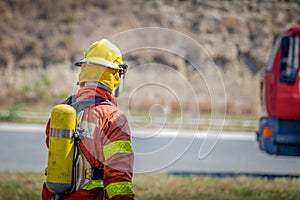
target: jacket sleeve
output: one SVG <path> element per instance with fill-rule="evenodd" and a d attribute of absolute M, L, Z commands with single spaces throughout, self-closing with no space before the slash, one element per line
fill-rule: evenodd
<path fill-rule="evenodd" d="M 130 132 L 127 120 L 124 114 L 120 113 L 115 113 L 109 122 L 108 127 L 108 131 L 106 131 L 104 140 L 103 141 L 104 167 L 104 183 L 106 194 L 108 199 L 117 200 L 130 200 L 134 199 L 134 193 L 132 187 L 132 180 L 133 168 L 134 154 L 132 148 L 130 137 Z"/>

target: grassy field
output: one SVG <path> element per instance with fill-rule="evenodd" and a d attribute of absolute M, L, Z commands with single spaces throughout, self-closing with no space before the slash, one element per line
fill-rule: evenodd
<path fill-rule="evenodd" d="M 253 116 L 243 116 L 227 115 L 213 116 L 216 118 L 212 119 L 211 113 L 202 113 L 198 115 L 194 114 L 184 113 L 173 113 L 166 115 L 154 114 L 150 116 L 147 112 L 131 112 L 126 114 L 129 121 L 131 128 L 154 128 L 161 127 L 175 129 L 180 129 L 207 130 L 208 128 L 220 130 L 220 128 L 227 131 L 233 131 L 254 132 L 258 130 L 258 119 Z M 29 105 L 29 106 L 12 107 L 8 109 L 6 108 L 0 107 L 0 122 L 28 123 L 45 124 L 47 122 L 51 112 L 51 106 L 46 107 L 42 107 Z"/>
<path fill-rule="evenodd" d="M 133 181 L 134 189 L 136 193 L 136 199 L 141 200 L 176 200 L 186 199 L 225 200 L 282 200 L 296 200 L 300 199 L 300 179 L 281 178 L 269 180 L 265 179 L 244 177 L 232 178 L 214 178 L 202 176 L 188 176 L 184 177 L 178 176 L 156 175 L 135 175 Z M 14 200 L 18 199 L 23 200 L 40 200 L 41 186 L 44 180 L 44 177 L 42 173 L 17 172 L 0 172 L 0 200 Z"/>

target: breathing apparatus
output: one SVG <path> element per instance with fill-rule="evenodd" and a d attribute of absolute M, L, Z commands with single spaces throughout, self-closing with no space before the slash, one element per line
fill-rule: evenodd
<path fill-rule="evenodd" d="M 51 116 L 50 126 L 49 141 L 48 162 L 48 166 L 46 170 L 47 179 L 46 180 L 46 184 L 49 190 L 54 193 L 58 194 L 71 192 L 73 189 L 73 175 L 74 171 L 73 166 L 73 162 L 75 151 L 75 145 L 74 134 L 76 126 L 76 112 L 72 106 L 66 105 L 57 105 L 52 109 Z"/>
<path fill-rule="evenodd" d="M 74 96 L 70 96 L 67 100 L 67 104 L 59 104 L 53 108 L 51 114 L 48 159 L 48 167 L 46 170 L 46 185 L 49 190 L 54 193 L 54 200 L 62 199 L 65 196 L 67 196 L 77 190 L 83 188 L 89 184 L 91 180 L 98 180 L 98 178 L 103 179 L 103 169 L 99 168 L 92 168 L 87 159 L 79 147 L 79 143 L 82 138 L 82 134 L 85 130 L 81 126 L 81 120 L 83 116 L 85 108 L 93 105 L 102 103 L 114 105 L 109 100 L 98 98 L 85 100 L 74 102 Z"/>

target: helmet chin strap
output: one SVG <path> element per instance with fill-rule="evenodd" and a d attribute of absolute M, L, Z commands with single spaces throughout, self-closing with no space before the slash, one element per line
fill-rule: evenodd
<path fill-rule="evenodd" d="M 114 91 L 114 95 L 115 97 L 119 97 L 120 92 L 119 91 L 119 87 L 115 90 Z"/>
<path fill-rule="evenodd" d="M 121 74 L 120 77 L 120 81 L 121 79 L 119 87 L 114 91 L 114 96 L 117 97 L 118 97 L 121 92 L 123 91 L 124 87 L 125 78 L 125 74 Z"/>
<path fill-rule="evenodd" d="M 114 91 L 114 96 L 116 97 L 120 96 L 119 95 L 123 90 L 124 89 L 125 75 L 127 71 L 128 65 L 126 64 L 121 64 L 120 66 L 119 64 L 120 70 L 119 69 L 120 79 L 120 84 L 118 88 Z"/>

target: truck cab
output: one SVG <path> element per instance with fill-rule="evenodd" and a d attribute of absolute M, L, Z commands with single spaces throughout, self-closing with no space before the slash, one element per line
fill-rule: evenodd
<path fill-rule="evenodd" d="M 270 60 L 262 75 L 260 84 L 261 88 L 260 93 L 263 112 L 263 115 L 260 119 L 259 130 L 257 133 L 257 141 L 258 139 L 260 149 L 270 154 L 296 156 L 300 156 L 300 72 L 299 68 L 300 52 L 300 23 L 297 23 L 290 26 L 280 34 L 274 45 Z"/>

